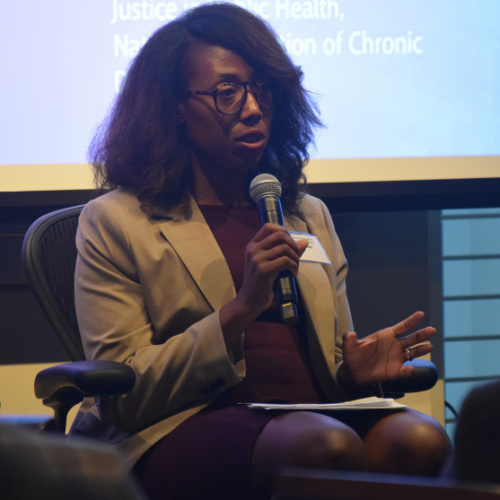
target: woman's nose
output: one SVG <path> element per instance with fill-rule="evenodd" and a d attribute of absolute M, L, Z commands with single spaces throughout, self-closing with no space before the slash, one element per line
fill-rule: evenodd
<path fill-rule="evenodd" d="M 247 98 L 245 104 L 242 109 L 241 116 L 242 120 L 247 119 L 251 117 L 257 117 L 260 119 L 263 115 L 259 105 L 255 97 L 251 91 L 248 91 Z"/>

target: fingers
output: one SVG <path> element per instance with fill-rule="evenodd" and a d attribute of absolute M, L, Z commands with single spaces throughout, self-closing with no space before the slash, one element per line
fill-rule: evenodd
<path fill-rule="evenodd" d="M 289 270 L 292 274 L 296 276 L 298 272 L 299 257 L 287 244 L 281 244 L 270 248 L 268 250 L 257 247 L 247 247 L 247 257 L 251 264 L 251 268 L 260 273 L 267 274 L 276 274 L 284 270 Z"/>
<path fill-rule="evenodd" d="M 252 241 L 256 243 L 261 242 L 270 236 L 278 234 L 282 236 L 286 236 L 286 240 L 290 243 L 290 245 L 296 249 L 297 246 L 295 242 L 288 232 L 286 228 L 282 226 L 269 223 L 265 223 L 255 236 Z"/>
<path fill-rule="evenodd" d="M 355 332 L 347 332 L 342 335 L 342 343 L 343 347 L 348 347 L 357 343 L 357 336 Z"/>
<path fill-rule="evenodd" d="M 247 256 L 264 272 L 281 271 L 287 269 L 296 276 L 298 269 L 299 258 L 305 250 L 305 244 L 301 241 L 296 243 L 285 228 L 281 226 L 270 224 L 265 224 L 250 243 L 247 246 Z"/>
<path fill-rule="evenodd" d="M 422 311 L 418 311 L 413 314 L 407 318 L 403 321 L 397 324 L 392 327 L 395 334 L 399 336 L 408 332 L 417 326 L 421 322 L 425 315 Z"/>
<path fill-rule="evenodd" d="M 246 247 L 245 264 L 245 269 L 243 283 L 238 295 L 250 308 L 262 310 L 270 306 L 272 298 L 272 286 L 279 274 L 283 271 L 289 271 L 295 278 L 298 274 L 299 260 L 308 245 L 307 240 L 300 240 L 296 243 L 284 227 L 267 223 L 259 231 Z"/>
<path fill-rule="evenodd" d="M 303 254 L 307 248 L 309 244 L 310 243 L 306 240 L 298 240 L 296 243 L 298 248 L 298 252 L 299 258 L 302 257 Z"/>
<path fill-rule="evenodd" d="M 432 327 L 426 327 L 426 328 L 419 330 L 416 332 L 401 340 L 402 345 L 404 349 L 410 348 L 416 345 L 427 341 L 436 333 L 436 329 Z"/>
<path fill-rule="evenodd" d="M 270 248 L 276 241 L 281 240 L 285 242 L 297 253 L 300 258 L 307 248 L 309 243 L 306 239 L 296 241 L 292 238 L 287 229 L 282 226 L 266 223 L 258 232 L 252 241 L 255 243 L 262 243 L 262 248 Z"/>
<path fill-rule="evenodd" d="M 409 354 L 409 358 L 408 362 L 416 358 L 424 356 L 428 354 L 433 350 L 433 346 L 430 344 L 423 344 L 407 349 L 405 349 L 405 357 L 407 351 Z M 406 358 L 405 361 L 407 361 L 407 360 Z"/>
<path fill-rule="evenodd" d="M 415 367 L 407 365 L 404 365 L 400 367 L 398 375 L 398 378 L 405 378 L 410 377 L 413 372 Z"/>
<path fill-rule="evenodd" d="M 263 310 L 269 306 L 272 299 L 272 286 L 281 271 L 288 271 L 296 277 L 298 273 L 299 255 L 302 245 L 298 246 L 285 228 L 277 225 L 265 224 L 246 247 L 244 276 L 242 287 L 238 294 L 249 308 Z"/>
<path fill-rule="evenodd" d="M 299 259 L 298 254 L 286 244 L 281 244 L 273 247 L 267 250 L 257 249 L 250 249 L 249 253 L 251 257 L 261 251 L 263 260 L 268 261 L 274 261 L 283 258 L 287 259 L 291 261 L 296 265 L 298 265 Z"/>

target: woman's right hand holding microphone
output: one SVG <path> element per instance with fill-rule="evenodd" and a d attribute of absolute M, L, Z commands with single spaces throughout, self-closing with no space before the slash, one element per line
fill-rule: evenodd
<path fill-rule="evenodd" d="M 246 248 L 244 277 L 242 286 L 237 296 L 220 310 L 220 321 L 228 351 L 249 324 L 255 320 L 261 313 L 270 307 L 273 299 L 273 285 L 281 271 L 288 270 L 295 278 L 298 274 L 299 260 L 308 245 L 307 239 L 295 242 L 286 229 L 282 226 L 266 223 L 249 243 Z"/>

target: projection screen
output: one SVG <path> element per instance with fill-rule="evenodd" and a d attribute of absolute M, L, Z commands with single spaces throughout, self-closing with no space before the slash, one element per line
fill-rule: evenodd
<path fill-rule="evenodd" d="M 500 177 L 500 4 L 497 0 L 466 1 L 462 0 L 240 0 L 233 2 L 259 14 L 273 26 L 295 63 L 303 68 L 305 86 L 315 96 L 325 127 L 318 132 L 307 173 L 310 183 L 489 178 Z M 2 74 L 0 81 L 0 165 L 1 191 L 90 189 L 91 175 L 86 161 L 86 149 L 97 125 L 102 121 L 119 89 L 130 62 L 154 30 L 196 4 L 173 0 L 87 0 L 83 2 L 27 0 L 2 4 L 0 22 L 0 47 Z"/>

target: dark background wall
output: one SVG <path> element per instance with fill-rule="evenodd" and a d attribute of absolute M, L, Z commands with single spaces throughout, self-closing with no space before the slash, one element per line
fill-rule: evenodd
<path fill-rule="evenodd" d="M 24 276 L 21 261 L 21 249 L 24 236 L 31 223 L 44 214 L 63 207 L 60 205 L 42 205 L 38 206 L 0 206 L 0 365 L 13 364 L 58 362 L 70 360 L 45 317 L 30 290 Z"/>
<path fill-rule="evenodd" d="M 426 213 L 417 212 L 409 213 L 394 212 L 396 213 L 333 214 L 337 231 L 347 256 L 350 267 L 348 278 L 348 294 L 357 331 L 362 336 L 392 324 L 419 309 L 428 312 L 429 305 L 427 276 L 428 272 L 427 225 Z"/>

